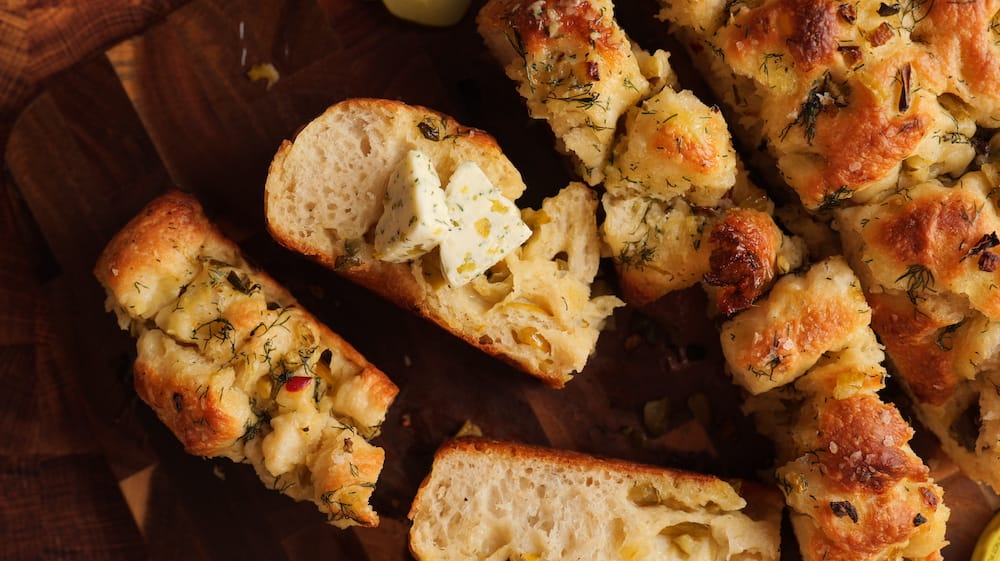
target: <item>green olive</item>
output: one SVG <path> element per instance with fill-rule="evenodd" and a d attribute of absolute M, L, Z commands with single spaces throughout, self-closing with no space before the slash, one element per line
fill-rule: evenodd
<path fill-rule="evenodd" d="M 424 25 L 441 27 L 453 25 L 460 21 L 470 5 L 470 0 L 383 0 L 384 4 L 392 14 L 402 19 Z"/>

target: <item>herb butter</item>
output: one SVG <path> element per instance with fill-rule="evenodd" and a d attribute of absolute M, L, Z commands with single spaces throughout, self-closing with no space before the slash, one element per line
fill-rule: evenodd
<path fill-rule="evenodd" d="M 439 245 L 448 234 L 451 227 L 445 196 L 440 180 L 429 157 L 417 150 L 410 150 L 390 177 L 385 196 L 383 212 L 376 226 L 374 242 L 376 257 L 382 261 L 397 262 L 410 261 L 427 253 Z"/>
<path fill-rule="evenodd" d="M 462 286 L 484 272 L 526 241 L 531 235 L 531 230 L 522 219 L 519 209 L 497 189 L 479 167 L 474 162 L 463 162 L 453 173 L 445 190 L 445 197 L 453 229 L 440 245 L 440 254 L 442 269 L 448 282 L 453 286 Z"/>

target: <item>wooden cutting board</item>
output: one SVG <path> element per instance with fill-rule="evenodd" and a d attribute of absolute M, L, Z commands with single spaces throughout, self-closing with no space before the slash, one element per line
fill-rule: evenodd
<path fill-rule="evenodd" d="M 128 3 L 130 17 L 101 19 L 33 16 L 44 37 L 28 57 L 10 40 L 0 42 L 2 67 L 32 70 L 0 73 L 0 115 L 18 115 L 0 126 L 6 145 L 0 214 L 0 418 L 0 558 L 171 559 L 361 559 L 408 560 L 405 514 L 437 446 L 470 420 L 486 435 L 734 477 L 756 478 L 771 465 L 771 447 L 739 412 L 740 395 L 723 371 L 715 326 L 706 319 L 704 298 L 696 289 L 673 295 L 643 310 L 619 310 L 586 370 L 563 390 L 552 390 L 276 245 L 263 230 L 262 195 L 267 166 L 278 144 L 330 104 L 351 96 L 387 97 L 430 106 L 495 135 L 530 187 L 520 206 L 536 206 L 570 178 L 545 125 L 529 119 L 513 87 L 485 52 L 470 16 L 450 29 L 430 29 L 395 20 L 375 1 L 198 0 L 178 7 L 179 2 Z M 387 463 L 373 500 L 383 519 L 379 529 L 336 530 L 315 509 L 263 488 L 248 466 L 190 457 L 132 391 L 130 373 L 134 343 L 103 308 L 103 295 L 90 271 L 103 244 L 146 202 L 173 185 L 195 194 L 224 229 L 261 266 L 291 289 L 300 301 L 384 370 L 402 388 L 377 443 L 387 449 Z M 992 509 L 983 492 L 937 453 L 933 439 L 922 434 L 916 441 L 945 487 L 952 515 L 946 559 L 964 560 Z M 653 2 L 620 2 L 618 19 L 645 48 L 669 46 L 665 26 L 655 20 Z M 642 420 L 643 405 L 658 399 L 669 404 L 666 432 L 652 431 Z M 246 77 L 253 65 L 272 63 L 281 77 L 272 85 Z M 143 30 L 141 35 L 113 44 L 107 38 Z M 784 558 L 797 559 L 794 542 L 787 539 Z"/>

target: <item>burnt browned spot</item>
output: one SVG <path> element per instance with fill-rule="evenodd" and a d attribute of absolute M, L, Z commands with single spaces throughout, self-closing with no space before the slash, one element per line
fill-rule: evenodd
<path fill-rule="evenodd" d="M 710 258 L 710 271 L 703 276 L 706 283 L 720 288 L 717 304 L 721 313 L 730 316 L 750 306 L 763 292 L 774 277 L 774 263 L 777 241 L 780 235 L 769 216 L 761 212 L 742 209 L 734 209 L 714 227 L 710 235 L 710 242 L 713 246 Z"/>
<path fill-rule="evenodd" d="M 869 43 L 873 46 L 877 47 L 883 45 L 892 39 L 894 33 L 891 27 L 888 23 L 884 22 L 869 33 L 868 36 Z"/>

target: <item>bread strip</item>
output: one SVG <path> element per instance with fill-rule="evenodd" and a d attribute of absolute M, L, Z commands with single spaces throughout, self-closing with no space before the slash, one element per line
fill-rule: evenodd
<path fill-rule="evenodd" d="M 720 341 L 735 381 L 753 394 L 744 408 L 754 415 L 757 428 L 774 440 L 778 449 L 776 476 L 785 493 L 803 560 L 939 559 L 950 510 L 943 504 L 943 491 L 934 482 L 926 466 L 907 444 L 914 432 L 894 406 L 882 402 L 878 395 L 885 383 L 884 355 L 868 322 L 871 314 L 858 280 L 841 256 L 815 263 L 807 272 L 781 277 L 767 296 L 723 325 Z"/>
<path fill-rule="evenodd" d="M 865 287 L 873 309 L 873 324 L 914 402 L 920 420 L 936 434 L 942 446 L 967 475 L 1000 491 L 1000 394 L 995 390 L 1000 384 L 1000 289 L 1000 273 L 992 264 L 1000 261 L 995 249 L 1000 220 L 992 198 L 1000 183 L 1000 171 L 992 162 L 947 186 L 936 180 L 917 185 L 906 194 L 887 198 L 882 204 L 843 208 L 836 213 L 836 222 L 848 254 Z"/>
<path fill-rule="evenodd" d="M 134 368 L 135 389 L 192 455 L 224 457 L 252 464 L 264 483 L 296 499 L 313 501 L 334 526 L 377 526 L 379 516 L 367 505 L 384 461 L 384 450 L 367 442 L 377 434 L 398 388 L 350 345 L 298 305 L 292 296 L 268 275 L 251 267 L 234 244 L 209 222 L 195 198 L 173 190 L 150 203 L 111 240 L 96 263 L 95 275 L 108 292 L 106 307 L 117 315 L 120 326 L 137 338 L 137 357 Z"/>
<path fill-rule="evenodd" d="M 410 549 L 420 561 L 604 559 L 608 561 L 646 559 L 677 560 L 721 560 L 752 559 L 770 561 L 779 559 L 780 494 L 776 490 L 745 482 L 727 482 L 710 476 L 512 443 L 476 438 L 448 441 L 436 453 L 432 470 L 421 486 L 411 508 Z"/>
<path fill-rule="evenodd" d="M 453 288 L 442 276 L 437 251 L 405 264 L 384 263 L 373 256 L 373 231 L 382 210 L 387 179 L 407 151 L 415 149 L 428 155 L 444 185 L 460 162 L 475 162 L 508 199 L 515 200 L 525 188 L 518 172 L 487 133 L 458 125 L 453 119 L 432 110 L 388 100 L 352 99 L 337 103 L 303 129 L 293 142 L 285 142 L 274 157 L 266 183 L 266 217 L 270 233 L 283 245 L 300 252 L 403 307 L 425 317 L 473 345 L 512 364 L 554 387 L 561 387 L 583 369 L 607 317 L 622 302 L 613 296 L 591 296 L 591 286 L 598 269 L 600 250 L 595 217 L 597 197 L 581 184 L 571 184 L 536 211 L 522 210 L 524 221 L 533 229 L 532 237 L 519 249 L 467 285 Z"/>

